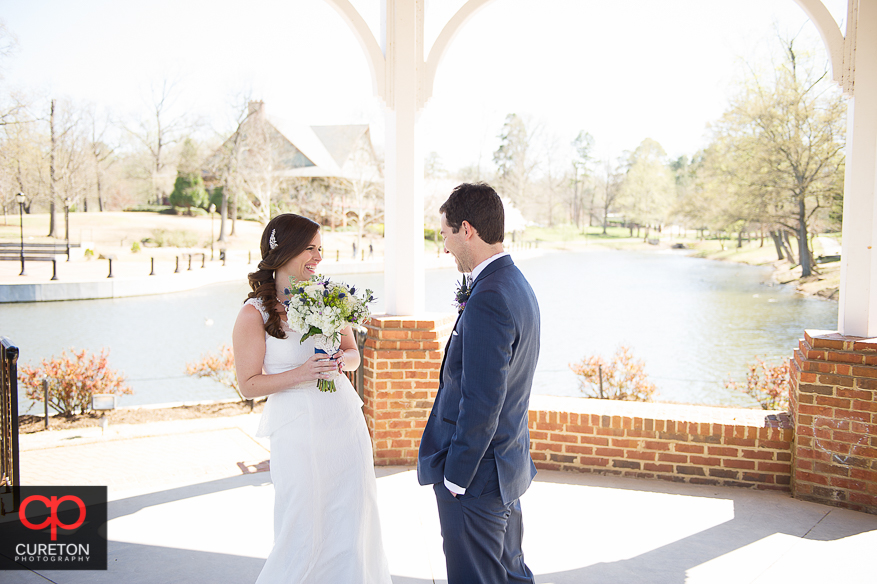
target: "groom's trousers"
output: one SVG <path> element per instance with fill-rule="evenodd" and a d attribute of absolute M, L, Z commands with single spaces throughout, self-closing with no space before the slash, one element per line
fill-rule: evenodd
<path fill-rule="evenodd" d="M 487 473 L 480 469 L 466 494 L 455 497 L 442 483 L 434 485 L 438 506 L 449 584 L 532 584 L 536 581 L 523 559 L 522 545 L 523 528 L 520 502 L 516 499 L 504 505 L 501 498 L 495 464 L 490 464 Z"/>

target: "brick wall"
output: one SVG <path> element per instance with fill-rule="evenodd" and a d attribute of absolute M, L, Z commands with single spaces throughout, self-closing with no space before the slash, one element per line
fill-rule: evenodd
<path fill-rule="evenodd" d="M 766 422 L 780 425 L 775 414 L 770 421 L 764 411 L 540 396 L 532 396 L 530 416 L 531 450 L 537 468 L 652 478 L 695 483 L 789 490 L 792 430 L 766 426 Z M 437 391 L 442 352 L 455 320 L 454 315 L 410 317 L 375 316 L 368 325 L 368 336 L 364 352 L 364 412 L 373 440 L 376 465 L 415 465 L 421 435 Z"/>
<path fill-rule="evenodd" d="M 530 416 L 531 453 L 538 468 L 625 476 L 704 484 L 790 491 L 800 498 L 877 514 L 877 339 L 856 339 L 822 331 L 807 331 L 791 363 L 791 415 L 759 410 L 539 396 L 532 396 Z M 375 465 L 415 465 L 419 441 L 437 391 L 443 347 L 453 327 L 456 315 L 426 315 L 416 317 L 376 316 L 370 320 L 364 356 L 364 412 L 374 444 Z"/>
<path fill-rule="evenodd" d="M 367 325 L 368 335 L 363 353 L 364 381 L 364 412 L 373 442 L 376 465 L 415 465 L 420 438 L 437 391 L 443 350 L 455 322 L 456 315 L 432 315 L 413 317 L 374 316 Z"/>
<path fill-rule="evenodd" d="M 531 398 L 530 422 L 531 452 L 537 468 L 667 480 L 697 484 L 735 486 L 788 491 L 790 487 L 792 430 L 777 413 L 756 410 L 539 396 Z"/>
<path fill-rule="evenodd" d="M 842 336 L 835 332 L 821 331 L 806 331 L 791 362 L 791 412 L 796 428 L 797 439 L 793 464 L 793 489 L 796 497 L 804 499 L 877 514 L 877 375 L 877 340 Z"/>

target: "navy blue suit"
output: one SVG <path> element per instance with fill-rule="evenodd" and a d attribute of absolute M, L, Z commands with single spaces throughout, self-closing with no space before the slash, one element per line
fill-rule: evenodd
<path fill-rule="evenodd" d="M 533 582 L 532 574 L 524 563 L 520 545 L 522 531 L 518 498 L 526 491 L 536 473 L 529 451 L 528 411 L 530 393 L 540 345 L 540 320 L 538 303 L 531 287 L 509 256 L 504 256 L 488 264 L 472 284 L 472 292 L 447 344 L 441 370 L 438 394 L 421 440 L 417 469 L 420 485 L 435 484 L 450 584 L 477 582 L 496 584 L 503 582 Z M 454 498 L 444 485 L 444 478 L 467 490 L 464 495 Z"/>

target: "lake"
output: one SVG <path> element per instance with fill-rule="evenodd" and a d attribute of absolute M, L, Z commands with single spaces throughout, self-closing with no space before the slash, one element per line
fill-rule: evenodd
<path fill-rule="evenodd" d="M 837 329 L 837 303 L 799 296 L 791 286 L 770 285 L 770 268 L 691 258 L 679 252 L 638 252 L 592 249 L 579 252 L 548 252 L 516 262 L 537 293 L 542 313 L 542 349 L 532 392 L 553 395 L 579 395 L 577 379 L 567 365 L 595 352 L 610 357 L 621 343 L 628 344 L 658 388 L 658 400 L 719 405 L 754 406 L 753 399 L 724 388 L 729 375 L 744 381 L 747 365 L 756 354 L 776 363 L 790 357 L 805 329 Z M 117 299 L 0 305 L 0 332 L 20 348 L 22 362 L 33 364 L 70 346 L 95 352 L 110 347 L 110 366 L 123 371 L 136 394 L 119 398 L 122 406 L 233 398 L 235 394 L 210 381 L 185 376 L 186 364 L 230 341 L 232 325 L 249 288 L 245 282 L 210 286 L 183 293 Z M 426 310 L 450 313 L 454 287 L 460 276 L 453 268 L 426 272 Z M 362 288 L 371 287 L 379 298 L 373 312 L 382 313 L 383 274 L 377 273 L 334 277 Z M 42 413 L 42 405 L 36 405 L 29 413 Z M 22 398 L 22 413 L 31 406 Z"/>

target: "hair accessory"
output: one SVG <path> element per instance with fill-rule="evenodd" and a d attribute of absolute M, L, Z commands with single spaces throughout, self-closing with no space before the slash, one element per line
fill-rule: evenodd
<path fill-rule="evenodd" d="M 272 250 L 276 248 L 278 244 L 277 243 L 275 236 L 276 232 L 276 229 L 273 229 L 270 236 L 269 241 L 269 248 Z"/>

